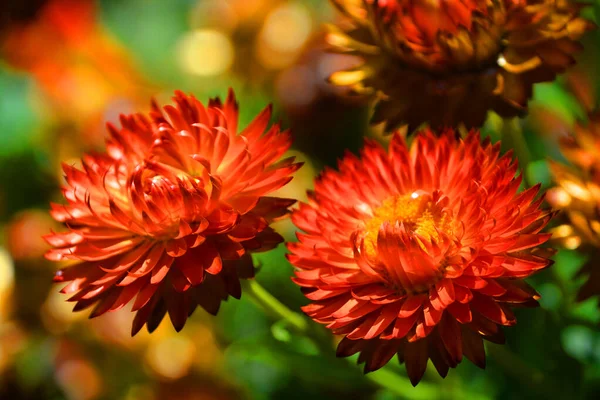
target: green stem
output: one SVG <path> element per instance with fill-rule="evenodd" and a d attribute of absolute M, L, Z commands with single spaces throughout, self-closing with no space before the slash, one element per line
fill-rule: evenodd
<path fill-rule="evenodd" d="M 504 119 L 502 125 L 502 145 L 504 150 L 513 149 L 515 155 L 519 161 L 519 165 L 522 171 L 526 171 L 526 168 L 532 160 L 532 157 L 524 137 L 520 123 L 519 118 L 514 118 L 512 119 Z M 525 172 L 523 175 L 525 182 L 529 186 L 531 186 L 527 180 L 527 175 Z"/>
<path fill-rule="evenodd" d="M 286 321 L 292 328 L 301 333 L 305 333 L 309 330 L 309 325 L 306 319 L 301 315 L 291 310 L 272 295 L 265 289 L 254 279 L 242 280 L 243 290 L 244 294 L 248 294 L 254 303 L 255 303 L 274 317 Z"/>
<path fill-rule="evenodd" d="M 291 310 L 272 295 L 254 279 L 242 281 L 244 294 L 249 295 L 252 301 L 272 316 L 272 317 L 283 320 L 299 333 L 306 334 L 311 334 L 317 337 L 318 331 L 312 329 L 305 317 Z M 413 388 L 408 379 L 397 375 L 395 373 L 384 368 L 376 372 L 367 374 L 366 378 L 381 387 L 388 390 L 393 393 L 404 396 Z M 431 398 L 431 396 L 420 396 L 416 395 L 408 397 L 417 400 Z M 334 352 L 329 343 L 326 347 L 320 350 Z M 419 386 L 419 389 L 423 386 L 422 382 Z M 429 392 L 433 389 L 429 387 Z M 423 394 L 423 391 L 418 392 Z"/>
<path fill-rule="evenodd" d="M 409 380 L 392 372 L 385 368 L 380 369 L 380 370 L 366 374 L 366 378 L 378 385 L 378 386 L 406 399 L 417 400 L 423 400 L 435 398 L 437 394 L 437 388 L 435 385 L 424 382 L 419 383 L 418 387 L 413 387 Z"/>
<path fill-rule="evenodd" d="M 320 326 L 316 324 L 310 324 L 304 316 L 291 310 L 272 295 L 255 280 L 242 280 L 244 294 L 249 296 L 251 300 L 274 318 L 285 321 L 291 327 L 299 333 L 309 336 L 314 339 L 321 351 L 334 353 L 329 336 L 325 330 L 315 329 Z M 413 387 L 408 378 L 397 374 L 388 364 L 380 370 L 366 374 L 365 378 L 389 392 L 410 400 L 424 400 L 435 398 L 438 393 L 438 383 L 420 382 L 417 388 Z M 473 393 L 469 393 L 463 397 L 474 399 L 485 398 L 480 395 Z M 356 358 L 352 357 L 347 359 L 351 363 L 356 364 Z M 524 374 L 525 378 L 531 375 Z"/>

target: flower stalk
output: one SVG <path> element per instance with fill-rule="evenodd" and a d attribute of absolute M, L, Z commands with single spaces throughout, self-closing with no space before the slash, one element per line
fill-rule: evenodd
<path fill-rule="evenodd" d="M 283 320 L 292 328 L 299 333 L 306 334 L 309 329 L 308 321 L 301 315 L 291 310 L 270 293 L 255 279 L 241 281 L 244 294 L 249 296 L 252 301 L 270 315 L 275 318 Z"/>

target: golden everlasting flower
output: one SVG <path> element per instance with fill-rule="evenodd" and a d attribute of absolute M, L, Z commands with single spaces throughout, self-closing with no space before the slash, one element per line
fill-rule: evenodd
<path fill-rule="evenodd" d="M 570 249 L 575 249 L 581 246 L 600 247 L 600 118 L 600 112 L 590 113 L 588 124 L 577 123 L 572 136 L 561 138 L 561 150 L 565 156 L 576 168 L 572 168 L 555 162 L 551 162 L 551 171 L 557 186 L 549 190 L 547 199 L 554 208 L 563 210 L 569 222 L 553 229 L 553 240 L 563 247 Z M 586 282 L 579 291 L 578 300 L 584 300 L 596 295 L 600 295 L 600 269 L 596 264 L 597 259 L 593 257 L 578 273 L 587 276 Z"/>
<path fill-rule="evenodd" d="M 424 122 L 436 127 L 464 125 L 468 127 L 481 127 L 490 109 L 503 117 L 512 117 L 524 114 L 535 83 L 555 80 L 555 76 L 574 63 L 573 53 L 581 49 L 580 36 L 594 25 L 579 16 L 581 5 L 564 0 L 463 0 L 457 1 L 423 0 L 332 0 L 333 4 L 352 21 L 350 28 L 331 27 L 328 41 L 336 51 L 360 56 L 365 61 L 354 69 L 336 72 L 329 78 L 335 85 L 350 85 L 356 92 L 380 95 L 372 120 L 373 124 L 385 121 L 387 130 L 392 130 L 402 124 L 409 124 L 409 133 Z"/>

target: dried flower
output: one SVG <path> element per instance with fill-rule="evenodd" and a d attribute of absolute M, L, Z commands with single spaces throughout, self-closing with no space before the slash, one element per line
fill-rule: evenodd
<path fill-rule="evenodd" d="M 548 201 L 554 208 L 563 210 L 568 220 L 567 224 L 560 225 L 552 230 L 554 242 L 567 249 L 576 249 L 582 247 L 593 249 L 600 247 L 600 112 L 590 112 L 588 124 L 580 122 L 575 125 L 573 135 L 561 138 L 561 149 L 567 160 L 573 164 L 574 168 L 555 162 L 550 163 L 551 171 L 557 186 L 548 191 Z M 600 270 L 596 251 L 580 271 L 579 275 L 587 277 L 578 294 L 578 300 L 582 301 L 594 296 L 600 295 Z"/>
<path fill-rule="evenodd" d="M 461 362 L 463 355 L 482 368 L 486 364 L 482 338 L 497 343 L 503 343 L 504 337 L 500 326 L 514 326 L 516 320 L 511 308 L 515 306 L 536 306 L 539 295 L 522 279 L 550 265 L 549 255 L 553 252 L 537 248 L 551 237 L 540 232 L 554 214 L 540 208 L 543 198 L 535 199 L 539 185 L 518 194 L 521 179 L 509 153 L 501 157 L 499 144 L 493 145 L 487 140 L 480 144 L 479 134 L 472 133 L 464 140 L 456 140 L 454 131 L 446 130 L 438 139 L 430 130 L 419 133 L 410 151 L 398 133 L 393 138 L 388 152 L 372 141 L 367 142 L 360 159 L 352 155 L 347 156 L 339 163 L 339 172 L 327 169 L 317 182 L 308 202 L 293 213 L 292 220 L 303 232 L 298 233 L 299 243 L 289 243 L 289 260 L 297 268 L 295 281 L 312 302 L 303 309 L 310 317 L 344 337 L 338 347 L 338 356 L 348 356 L 360 352 L 359 362 L 364 362 L 366 372 L 382 368 L 396 353 L 405 364 L 411 381 L 417 385 L 430 358 L 441 376 Z"/>
<path fill-rule="evenodd" d="M 76 302 L 75 311 L 96 305 L 90 317 L 121 308 L 135 297 L 132 310 L 136 312 L 131 334 L 137 333 L 144 324 L 153 332 L 167 311 L 176 330 L 182 329 L 188 317 L 198 305 L 213 314 L 217 313 L 221 301 L 231 296 L 239 298 L 241 294 L 239 279 L 254 276 L 249 253 L 272 249 L 283 240 L 268 224 L 287 215 L 294 200 L 266 196 L 290 181 L 292 173 L 301 166 L 291 158 L 278 161 L 290 146 L 290 135 L 275 124 L 266 131 L 272 110 L 268 107 L 245 129 L 238 134 L 238 107 L 232 91 L 223 105 L 218 98 L 205 107 L 196 99 L 177 92 L 174 106 L 165 106 L 161 111 L 155 103 L 149 117 L 142 115 L 121 116 L 121 128 L 110 127 L 106 154 L 83 156 L 81 168 L 64 165 L 67 184 L 63 190 L 68 205 L 52 204 L 52 216 L 69 227 L 69 232 L 47 235 L 48 242 L 55 247 L 46 254 L 53 261 L 74 260 L 79 263 L 56 273 L 55 282 L 70 282 L 61 292 L 73 295 L 69 300 Z"/>
<path fill-rule="evenodd" d="M 359 93 L 380 93 L 372 123 L 386 122 L 386 129 L 392 130 L 402 124 L 408 124 L 410 132 L 424 122 L 434 127 L 454 127 L 464 123 L 468 128 L 481 126 L 490 110 L 504 117 L 520 116 L 524 114 L 535 83 L 555 80 L 555 76 L 575 62 L 572 54 L 581 49 L 578 39 L 594 24 L 579 17 L 581 5 L 562 0 L 463 0 L 459 1 L 421 0 L 332 0 L 333 4 L 352 21 L 352 27 L 345 28 L 332 27 L 328 39 L 336 51 L 358 55 L 365 60 L 358 68 L 334 73 L 330 79 L 335 85 L 350 85 Z"/>

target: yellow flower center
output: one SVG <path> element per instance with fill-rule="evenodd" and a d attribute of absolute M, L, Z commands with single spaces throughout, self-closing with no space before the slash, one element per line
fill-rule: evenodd
<path fill-rule="evenodd" d="M 380 228 L 384 223 L 395 224 L 396 222 L 403 223 L 408 230 L 428 241 L 437 241 L 440 237 L 439 232 L 451 235 L 455 227 L 455 221 L 445 212 L 439 207 L 434 204 L 430 195 L 425 194 L 418 192 L 405 195 L 391 197 L 385 200 L 380 207 L 376 208 L 373 213 L 373 217 L 366 222 L 365 227 L 365 236 L 364 243 L 366 252 L 369 257 L 373 258 L 377 256 L 377 240 Z"/>

